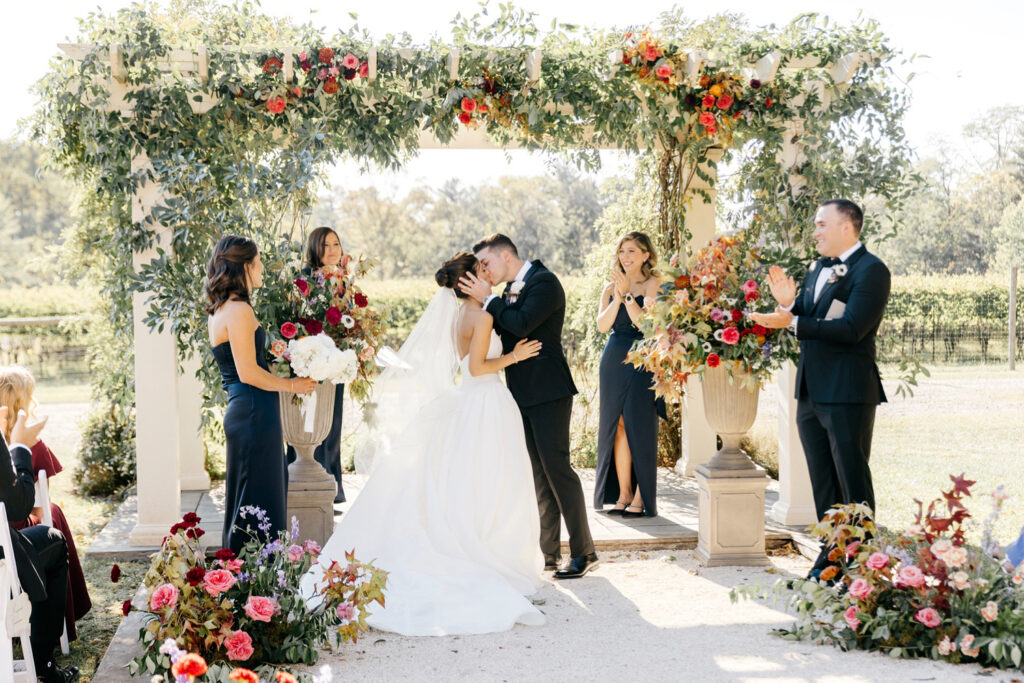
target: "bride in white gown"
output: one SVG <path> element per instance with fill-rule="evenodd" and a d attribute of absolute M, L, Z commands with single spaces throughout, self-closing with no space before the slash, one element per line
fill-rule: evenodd
<path fill-rule="evenodd" d="M 492 330 L 491 316 L 468 298 L 460 307 L 454 287 L 462 275 L 476 267 L 476 258 L 464 251 L 446 262 L 436 275 L 440 288 L 391 366 L 379 380 L 376 393 L 383 395 L 376 414 L 387 435 L 377 439 L 372 472 L 349 511 L 345 514 L 305 580 L 308 588 L 322 577 L 322 569 L 334 561 L 345 562 L 344 553 L 354 548 L 359 558 L 389 572 L 385 608 L 374 605 L 368 623 L 378 629 L 413 636 L 485 633 L 507 630 L 517 624 L 542 625 L 545 617 L 526 596 L 537 590 L 544 562 L 537 543 L 540 521 L 520 410 L 496 372 L 511 364 L 537 355 L 540 343 L 523 340 L 513 353 L 501 355 L 501 342 Z M 462 384 L 454 385 L 455 370 L 461 370 Z"/>

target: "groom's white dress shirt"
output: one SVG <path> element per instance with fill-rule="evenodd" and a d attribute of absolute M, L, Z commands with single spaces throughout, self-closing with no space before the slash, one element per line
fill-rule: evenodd
<path fill-rule="evenodd" d="M 825 266 L 821 268 L 815 283 L 814 302 L 816 303 L 829 279 L 833 271 L 833 266 Z M 857 241 L 854 245 L 838 257 L 844 264 L 857 250 L 863 246 L 861 241 Z M 795 334 L 797 330 L 799 316 L 795 316 L 788 327 Z M 796 299 L 787 307 L 780 307 L 789 312 L 795 305 Z M 800 296 L 798 291 L 797 296 Z"/>
<path fill-rule="evenodd" d="M 532 265 L 532 261 L 525 261 L 523 265 L 514 279 L 513 282 L 523 282 L 527 273 Z M 492 294 L 485 298 L 483 303 L 483 307 L 485 310 L 491 301 L 500 295 Z"/>

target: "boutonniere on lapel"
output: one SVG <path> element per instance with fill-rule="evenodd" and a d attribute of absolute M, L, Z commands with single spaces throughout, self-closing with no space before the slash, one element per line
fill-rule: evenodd
<path fill-rule="evenodd" d="M 517 299 L 524 286 L 524 281 L 514 281 L 509 290 L 507 298 L 510 303 L 514 303 Z"/>
<path fill-rule="evenodd" d="M 844 263 L 840 263 L 832 267 L 832 271 L 827 282 L 831 284 L 836 282 L 847 274 L 848 270 L 848 266 Z"/>

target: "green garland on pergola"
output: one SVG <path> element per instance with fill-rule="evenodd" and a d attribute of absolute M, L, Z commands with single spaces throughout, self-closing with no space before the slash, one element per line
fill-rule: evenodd
<path fill-rule="evenodd" d="M 269 18 L 250 2 L 223 7 L 211 2 L 179 0 L 165 10 L 147 4 L 82 20 L 79 46 L 55 58 L 38 87 L 43 99 L 35 119 L 35 134 L 49 146 L 54 162 L 84 187 L 82 221 L 69 240 L 86 266 L 101 277 L 110 333 L 96 339 L 98 361 L 114 364 L 99 375 L 100 392 L 109 396 L 131 378 L 131 291 L 151 292 L 149 324 L 173 328 L 183 351 L 207 346 L 201 287 L 211 245 L 227 231 L 253 235 L 263 247 L 278 246 L 281 234 L 296 237 L 311 209 L 324 167 L 344 157 L 394 169 L 416 152 L 424 131 L 446 144 L 465 126 L 485 128 L 493 143 L 567 155 L 584 168 L 599 164 L 599 148 L 620 148 L 641 154 L 640 166 L 655 169 L 658 214 L 650 220 L 661 249 L 670 253 L 688 248 L 685 214 L 693 202 L 707 199 L 718 149 L 737 163 L 727 187 L 743 223 L 768 243 L 802 257 L 814 209 L 820 199 L 839 194 L 866 200 L 870 214 L 883 221 L 894 214 L 908 193 L 908 150 L 900 124 L 908 99 L 891 68 L 898 56 L 872 21 L 844 27 L 807 14 L 782 27 L 749 28 L 738 16 L 723 15 L 700 22 L 686 21 L 678 11 L 663 15 L 655 28 L 587 29 L 555 25 L 542 35 L 531 15 L 505 4 L 453 22 L 453 43 L 414 44 L 407 36 L 374 38 L 356 29 L 328 36 L 310 26 Z M 142 224 L 132 223 L 129 200 L 146 173 L 163 185 L 167 197 Z M 174 256 L 158 258 L 135 273 L 131 253 L 150 246 L 154 221 L 172 229 Z M 283 247 L 263 251 L 272 268 L 292 252 Z M 132 174 L 132 158 L 146 155 L 153 170 Z M 784 151 L 797 137 L 805 144 L 797 157 L 786 161 Z M 845 58 L 849 72 L 838 86 L 831 80 Z M 120 401 L 130 406 L 130 390 Z"/>

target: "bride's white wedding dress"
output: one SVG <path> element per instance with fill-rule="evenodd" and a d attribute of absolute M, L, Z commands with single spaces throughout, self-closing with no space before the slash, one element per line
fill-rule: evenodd
<path fill-rule="evenodd" d="M 428 401 L 392 440 L 385 454 L 375 459 L 371 475 L 350 509 L 340 521 L 307 579 L 320 581 L 320 569 L 335 560 L 345 564 L 344 552 L 354 549 L 358 558 L 389 572 L 385 608 L 374 605 L 368 623 L 378 629 L 413 636 L 486 633 L 508 630 L 516 624 L 539 625 L 546 619 L 527 597 L 539 587 L 543 561 L 538 545 L 539 517 L 520 409 L 496 373 L 473 377 L 468 371 L 468 355 L 460 361 L 462 384 L 445 389 Z M 487 358 L 501 354 L 501 341 L 493 332 Z"/>

